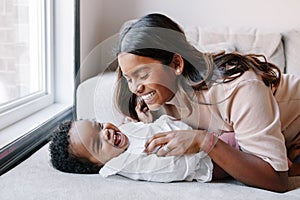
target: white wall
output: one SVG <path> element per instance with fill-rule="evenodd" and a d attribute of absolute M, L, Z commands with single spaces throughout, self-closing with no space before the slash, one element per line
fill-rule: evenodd
<path fill-rule="evenodd" d="M 158 12 L 163 13 L 172 18 L 180 24 L 185 26 L 190 25 L 213 26 L 239 26 L 256 27 L 273 30 L 280 29 L 282 30 L 291 28 L 300 27 L 300 11 L 299 13 L 300 4 L 300 0 L 210 0 L 81 0 L 81 23 L 82 29 L 81 33 L 82 39 L 82 50 L 81 59 L 84 59 L 89 52 L 101 41 L 105 40 L 119 31 L 121 25 L 127 20 L 137 18 L 152 12 Z"/>
<path fill-rule="evenodd" d="M 80 43 L 81 49 L 81 60 L 83 60 L 96 44 L 98 44 L 101 40 L 101 32 L 104 32 L 104 29 L 102 25 L 102 20 L 103 16 L 102 11 L 103 6 L 102 5 L 102 0 L 80 0 L 80 24 L 81 30 L 80 35 L 81 45 Z"/>
<path fill-rule="evenodd" d="M 103 24 L 106 30 L 103 32 L 102 39 L 103 39 L 117 32 L 121 23 L 128 19 L 139 17 L 151 12 L 161 12 L 167 14 L 180 24 L 185 25 L 222 26 L 245 26 L 268 27 L 274 29 L 278 28 L 283 29 L 283 28 L 300 27 L 300 0 L 216 0 L 121 0 L 103 0 Z"/>

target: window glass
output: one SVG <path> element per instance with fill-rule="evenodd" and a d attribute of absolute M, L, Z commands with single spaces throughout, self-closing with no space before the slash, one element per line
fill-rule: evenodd
<path fill-rule="evenodd" d="M 53 78 L 53 37 L 53 0 L 0 0 L 0 130 L 5 128 L 33 114 L 54 103 Z"/>
<path fill-rule="evenodd" d="M 45 21 L 45 14 L 44 1 L 40 0 L 0 0 L 0 112 L 2 112 L 13 107 L 41 96 L 47 94 L 46 85 L 46 68 Z"/>

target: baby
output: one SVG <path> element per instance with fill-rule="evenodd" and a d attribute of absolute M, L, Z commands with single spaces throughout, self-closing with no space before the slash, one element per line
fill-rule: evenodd
<path fill-rule="evenodd" d="M 52 166 L 61 171 L 73 173 L 100 173 L 101 176 L 106 177 L 117 174 L 136 180 L 143 180 L 159 182 L 186 181 L 191 181 L 193 180 L 205 182 L 212 180 L 212 175 L 213 165 L 211 159 L 202 151 L 196 154 L 179 156 L 158 156 L 154 153 L 149 155 L 144 152 L 144 146 L 147 140 L 156 133 L 174 130 L 187 130 L 191 128 L 183 122 L 175 120 L 167 115 L 163 115 L 152 123 L 134 122 L 129 122 L 118 127 L 110 123 L 100 123 L 88 120 L 70 121 L 61 124 L 58 129 L 54 131 L 50 146 L 50 153 Z"/>

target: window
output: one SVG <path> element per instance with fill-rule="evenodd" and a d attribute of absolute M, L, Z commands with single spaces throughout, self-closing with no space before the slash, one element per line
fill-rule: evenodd
<path fill-rule="evenodd" d="M 47 31 L 47 27 L 51 24 L 50 6 L 49 1 L 37 0 L 0 0 L 0 29 L 0 93 L 0 129 L 5 127 L 37 111 L 53 102 L 53 92 L 51 86 L 52 77 L 51 66 L 51 39 L 51 32 Z"/>
<path fill-rule="evenodd" d="M 0 0 L 0 156 L 1 160 L 0 169 L 0 176 L 25 158 L 47 142 L 52 131 L 61 121 L 72 119 L 74 114 L 73 112 L 75 53 L 75 38 L 75 2 L 78 13 L 79 5 L 79 0 Z M 77 45 L 80 40 L 76 40 Z"/>
<path fill-rule="evenodd" d="M 56 120 L 66 112 L 72 112 L 74 92 L 74 53 L 75 29 L 74 22 L 75 16 L 74 8 L 75 0 L 0 0 L 0 149 L 1 149 L 40 127 L 55 119 Z"/>

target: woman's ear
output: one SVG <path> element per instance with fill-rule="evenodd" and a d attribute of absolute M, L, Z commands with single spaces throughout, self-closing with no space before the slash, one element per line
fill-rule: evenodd
<path fill-rule="evenodd" d="M 174 64 L 175 74 L 177 75 L 181 75 L 183 71 L 184 65 L 184 61 L 181 55 L 180 55 L 176 53 L 175 53 L 173 57 L 172 63 Z"/>

